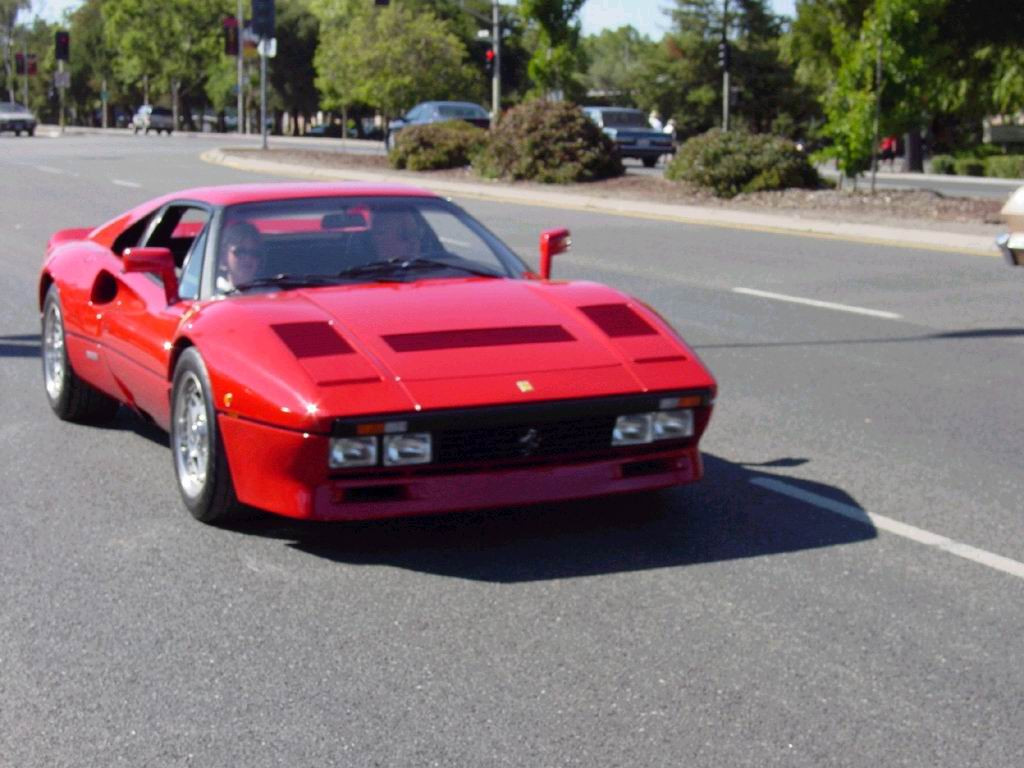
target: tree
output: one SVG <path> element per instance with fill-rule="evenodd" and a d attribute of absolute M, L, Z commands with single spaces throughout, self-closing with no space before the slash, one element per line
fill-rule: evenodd
<path fill-rule="evenodd" d="M 158 3 L 141 0 L 103 0 L 105 40 L 109 49 L 119 51 L 113 63 L 118 77 L 124 83 L 138 82 L 148 77 L 151 88 L 170 92 L 175 124 L 179 113 L 181 95 L 202 91 L 208 72 L 222 56 L 222 18 L 236 6 L 228 0 L 162 0 Z"/>
<path fill-rule="evenodd" d="M 15 34 L 16 22 L 19 11 L 30 7 L 30 0 L 0 0 L 0 40 L 3 44 L 0 54 L 2 54 L 5 77 L 9 99 L 13 101 L 16 88 L 16 78 L 13 63 L 14 48 L 16 44 Z"/>
<path fill-rule="evenodd" d="M 467 49 L 451 30 L 449 24 L 429 11 L 414 11 L 397 4 L 378 9 L 367 5 L 344 14 L 345 1 L 329 0 L 313 5 L 320 18 L 320 42 L 315 59 L 317 73 L 316 84 L 322 95 L 324 107 L 341 110 L 359 102 L 380 110 L 390 119 L 421 100 L 464 98 L 480 93 L 479 78 L 465 62 Z"/>
<path fill-rule="evenodd" d="M 564 98 L 579 97 L 581 88 L 578 76 L 587 68 L 580 41 L 580 25 L 576 16 L 586 0 L 520 0 L 520 10 L 525 18 L 536 23 L 538 30 L 537 45 L 528 65 L 529 76 L 538 91 L 544 96 L 559 91 Z"/>
<path fill-rule="evenodd" d="M 275 36 L 277 40 L 277 56 L 270 61 L 269 82 L 283 108 L 292 115 L 293 134 L 298 131 L 298 114 L 308 118 L 318 107 L 319 97 L 315 82 L 316 72 L 314 60 L 319 32 L 319 20 L 311 13 L 309 0 L 293 0 L 281 6 L 278 12 Z"/>
<path fill-rule="evenodd" d="M 584 50 L 589 64 L 584 80 L 589 95 L 610 100 L 617 104 L 636 106 L 638 89 L 643 78 L 646 61 L 657 51 L 658 45 L 631 26 L 625 26 L 614 30 L 606 29 L 598 34 L 589 36 L 583 39 Z"/>

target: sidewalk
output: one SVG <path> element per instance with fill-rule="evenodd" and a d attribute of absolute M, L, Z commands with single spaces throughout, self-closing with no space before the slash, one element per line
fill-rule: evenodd
<path fill-rule="evenodd" d="M 499 183 L 450 181 L 406 172 L 385 172 L 351 169 L 335 169 L 230 155 L 230 150 L 213 149 L 200 155 L 204 161 L 241 170 L 323 181 L 359 181 L 371 183 L 390 183 L 419 186 L 441 194 L 536 206 L 604 213 L 639 218 L 776 233 L 840 239 L 891 246 L 977 255 L 1000 258 L 993 236 L 813 219 L 792 214 L 762 213 L 624 199 L 615 199 L 559 190 L 556 186 L 549 190 L 525 189 Z"/>

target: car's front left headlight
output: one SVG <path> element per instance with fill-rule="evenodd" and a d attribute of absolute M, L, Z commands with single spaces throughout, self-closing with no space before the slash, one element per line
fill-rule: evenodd
<path fill-rule="evenodd" d="M 668 411 L 659 411 L 648 413 L 622 415 L 617 418 L 612 435 L 612 446 L 621 446 L 645 444 L 657 441 L 688 438 L 694 435 L 694 414 L 692 409 L 679 409 Z"/>
<path fill-rule="evenodd" d="M 383 465 L 388 466 L 396 466 L 421 464 L 430 462 L 432 457 L 432 442 L 430 433 L 406 433 L 395 435 L 387 435 L 383 437 Z"/>

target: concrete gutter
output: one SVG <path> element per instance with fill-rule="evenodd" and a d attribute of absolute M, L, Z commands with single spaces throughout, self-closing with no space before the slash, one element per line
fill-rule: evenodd
<path fill-rule="evenodd" d="M 315 180 L 405 184 L 425 188 L 439 194 L 562 209 L 604 213 L 620 216 L 823 238 L 832 238 L 916 249 L 961 253 L 1000 258 L 993 236 L 820 220 L 796 215 L 729 210 L 635 200 L 607 198 L 556 190 L 521 189 L 499 182 L 466 182 L 415 176 L 404 173 L 328 168 L 237 156 L 215 149 L 202 153 L 201 160 L 241 170 Z"/>

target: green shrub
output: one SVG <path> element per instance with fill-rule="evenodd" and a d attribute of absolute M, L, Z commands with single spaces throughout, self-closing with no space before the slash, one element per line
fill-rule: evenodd
<path fill-rule="evenodd" d="M 471 157 L 486 143 L 487 131 L 464 121 L 451 121 L 413 126 L 404 129 L 397 134 L 395 146 L 388 154 L 389 164 L 394 168 L 418 171 L 464 167 L 470 165 Z"/>
<path fill-rule="evenodd" d="M 991 156 L 985 159 L 985 175 L 990 177 L 1014 179 L 1019 179 L 1024 178 L 1024 155 L 998 155 L 996 156 Z"/>
<path fill-rule="evenodd" d="M 933 156 L 931 163 L 931 169 L 934 174 L 941 174 L 952 175 L 956 173 L 955 161 L 954 156 L 943 154 Z"/>
<path fill-rule="evenodd" d="M 672 180 L 684 181 L 711 188 L 719 197 L 732 197 L 742 192 L 754 192 L 796 187 L 820 187 L 820 178 L 805 154 L 799 151 L 792 141 L 765 134 L 753 134 L 737 130 L 724 133 L 716 128 L 695 137 L 683 144 L 666 170 L 666 177 Z"/>
<path fill-rule="evenodd" d="M 972 176 L 983 176 L 985 171 L 985 165 L 983 160 L 971 157 L 963 157 L 955 160 L 955 168 L 957 175 Z"/>
<path fill-rule="evenodd" d="M 566 183 L 592 181 L 622 175 L 624 170 L 613 143 L 577 106 L 568 102 L 550 102 L 538 100 L 519 105 L 505 114 L 487 143 L 474 159 L 474 167 L 484 177 L 520 179 L 549 183 Z"/>

